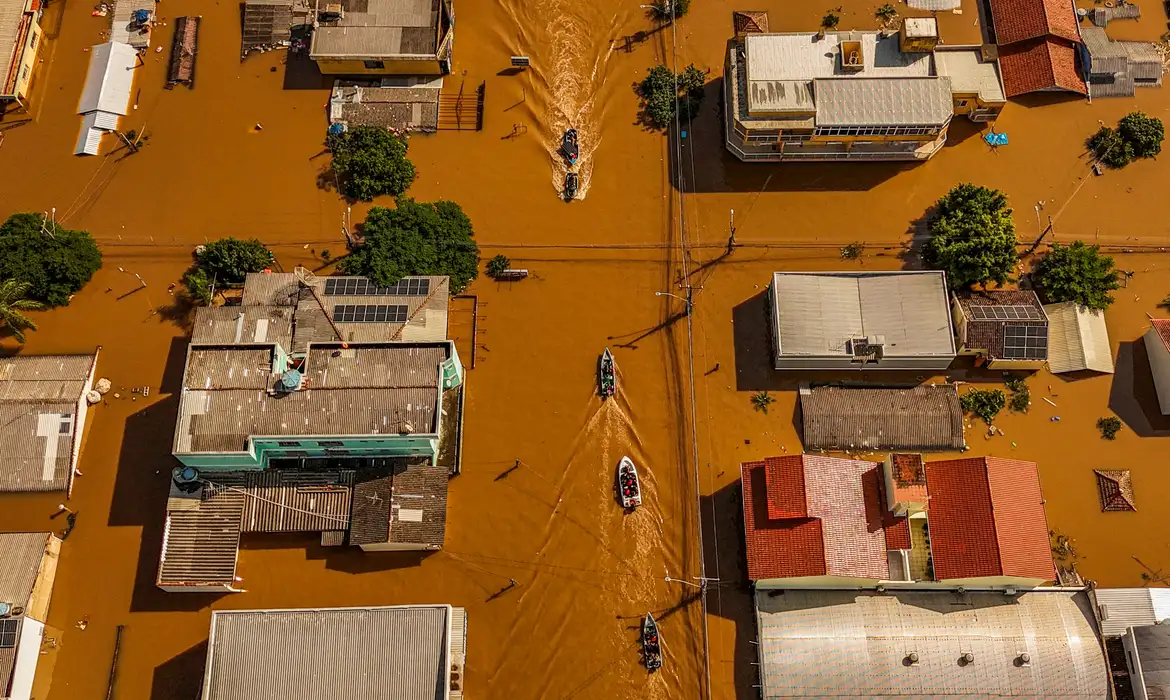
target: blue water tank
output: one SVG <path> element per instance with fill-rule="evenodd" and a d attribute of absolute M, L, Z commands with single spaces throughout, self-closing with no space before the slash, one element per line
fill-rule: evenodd
<path fill-rule="evenodd" d="M 290 369 L 282 375 L 279 383 L 281 391 L 291 392 L 298 389 L 302 380 L 302 373 L 298 370 L 294 369 Z"/>

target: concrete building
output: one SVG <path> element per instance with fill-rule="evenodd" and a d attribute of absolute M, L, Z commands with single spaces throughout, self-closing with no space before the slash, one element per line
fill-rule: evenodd
<path fill-rule="evenodd" d="M 947 298 L 945 273 L 940 271 L 862 272 L 774 272 L 769 291 L 771 306 L 769 317 L 773 341 L 774 367 L 778 370 L 893 369 L 920 370 L 943 370 L 950 366 L 956 352 Z"/>
<path fill-rule="evenodd" d="M 88 404 L 86 397 L 93 385 L 98 353 L 88 355 L 16 356 L 0 359 L 0 455 L 0 492 L 55 491 L 70 492 L 80 453 Z"/>
<path fill-rule="evenodd" d="M 467 611 L 446 604 L 357 608 L 215 611 L 212 615 L 201 700 L 393 700 L 462 700 L 467 644 Z"/>
<path fill-rule="evenodd" d="M 454 28 L 454 12 L 451 0 L 343 0 L 327 3 L 318 0 L 313 17 L 313 30 L 309 54 L 323 74 L 357 76 L 395 76 L 444 75 L 450 73 Z"/>
<path fill-rule="evenodd" d="M 1048 369 L 1054 374 L 1088 370 L 1096 372 L 1112 374 L 1114 370 L 1109 338 L 1103 311 L 1091 309 L 1073 302 L 1044 305 L 1043 310 L 1048 319 Z"/>
<path fill-rule="evenodd" d="M 1010 590 L 1041 586 L 1056 579 L 1036 464 L 997 458 L 974 458 L 924 463 L 919 455 L 895 454 L 882 463 L 805 454 L 774 458 L 741 464 L 748 575 L 758 589 L 887 587 L 920 589 L 965 587 Z"/>
<path fill-rule="evenodd" d="M 915 452 L 958 450 L 965 449 L 962 412 L 955 385 L 947 384 L 896 388 L 819 386 L 799 389 L 802 442 L 806 451 L 910 450 Z"/>
<path fill-rule="evenodd" d="M 760 697 L 764 700 L 798 699 L 897 698 L 907 700 L 970 700 L 974 698 L 1016 698 L 1022 700 L 1105 700 L 1112 697 L 1109 671 L 1085 590 L 1048 589 L 1011 593 L 983 591 L 890 591 L 820 590 L 757 591 L 755 596 Z"/>
<path fill-rule="evenodd" d="M 42 653 L 41 647 L 53 589 L 60 550 L 61 540 L 48 533 L 0 533 L 0 696 L 6 700 L 31 700 L 37 665 Z"/>
<path fill-rule="evenodd" d="M 1089 61 L 1087 89 L 1091 98 L 1108 97 L 1134 97 L 1138 87 L 1162 87 L 1162 60 L 1155 44 L 1150 42 L 1130 41 L 1118 41 L 1111 39 L 1102 27 L 1086 26 L 1080 29 Z M 1137 5 L 1125 4 L 1122 9 L 1137 9 Z M 1119 8 L 1099 8 L 1107 11 Z"/>
<path fill-rule="evenodd" d="M 990 369 L 1017 370 L 1033 370 L 1042 368 L 1048 359 L 1049 333 L 1049 320 L 1035 292 L 1028 290 L 991 290 L 965 293 L 954 297 L 953 310 L 960 355 L 974 357 L 977 365 L 985 365 Z"/>
<path fill-rule="evenodd" d="M 996 62 L 983 56 L 979 47 L 941 46 L 935 18 L 909 18 L 898 35 L 872 31 L 781 33 L 743 32 L 729 43 L 724 78 L 727 149 L 743 161 L 900 160 L 912 161 L 930 159 L 945 143 L 951 118 L 959 113 L 974 121 L 993 121 L 1006 102 Z"/>
<path fill-rule="evenodd" d="M 39 24 L 43 4 L 41 0 L 3 0 L 3 6 L 0 12 L 0 51 L 6 59 L 0 66 L 5 81 L 0 92 L 0 102 L 16 102 L 24 107 L 28 96 L 34 71 L 38 63 L 38 55 L 43 31 Z"/>
<path fill-rule="evenodd" d="M 1147 350 L 1148 360 L 1159 403 L 1161 415 L 1170 415 L 1170 319 L 1153 319 L 1149 330 L 1143 336 L 1144 344 Z"/>

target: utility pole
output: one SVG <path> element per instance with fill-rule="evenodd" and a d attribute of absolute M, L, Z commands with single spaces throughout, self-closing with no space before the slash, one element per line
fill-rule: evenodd
<path fill-rule="evenodd" d="M 735 238 L 736 230 L 734 220 L 734 210 L 732 209 L 730 213 L 729 235 L 726 254 L 730 255 L 734 249 L 735 243 Z"/>

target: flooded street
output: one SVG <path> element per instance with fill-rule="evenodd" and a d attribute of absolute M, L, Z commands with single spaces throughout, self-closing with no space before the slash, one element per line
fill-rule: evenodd
<path fill-rule="evenodd" d="M 486 89 L 485 130 L 412 137 L 409 151 L 420 175 L 409 194 L 419 199 L 453 198 L 469 213 L 485 258 L 501 252 L 533 275 L 521 283 L 476 282 L 479 336 L 472 340 L 470 308 L 453 304 L 449 329 L 466 363 L 475 344 L 476 366 L 468 374 L 463 473 L 451 481 L 446 549 L 428 557 L 339 551 L 302 537 L 245 537 L 239 568 L 245 593 L 222 597 L 162 593 L 154 587 L 187 327 L 166 287 L 181 278 L 194 245 L 223 235 L 256 236 L 273 248 L 282 267 L 321 267 L 320 252 L 342 253 L 344 200 L 320 186 L 328 84 L 301 62 L 286 67 L 284 50 L 239 62 L 239 4 L 163 0 L 153 45 L 169 47 L 173 17 L 202 14 L 196 88 L 164 90 L 166 56 L 150 51 L 135 81 L 135 108 L 122 124 L 150 135 L 142 152 L 81 159 L 71 156 L 81 121 L 75 113 L 90 53 L 106 24 L 85 4 L 50 4 L 44 22 L 47 37 L 27 125 L 9 115 L 0 154 L 11 175 L 0 195 L 1 213 L 56 210 L 60 224 L 90 230 L 103 246 L 105 266 L 67 308 L 37 315 L 27 353 L 85 352 L 102 345 L 98 369 L 124 397 L 91 411 L 71 507 L 80 513 L 77 528 L 64 544 L 49 621 L 59 648 L 45 658 L 39 700 L 102 697 L 108 683 L 116 626 L 125 625 L 114 697 L 123 700 L 191 699 L 198 692 L 211 609 L 449 603 L 469 610 L 468 696 L 503 700 L 702 697 L 706 683 L 704 623 L 709 625 L 711 687 L 716 698 L 755 697 L 751 611 L 744 587 L 738 463 L 801 449 L 794 420 L 798 378 L 771 373 L 761 295 L 772 271 L 784 269 L 895 269 L 916 261 L 905 253 L 931 203 L 958 181 L 1003 188 L 1012 200 L 1020 240 L 1032 240 L 1051 215 L 1057 240 L 1083 239 L 1142 252 L 1118 255 L 1118 267 L 1136 273 L 1107 314 L 1118 374 L 1069 381 L 1040 372 L 1030 379 L 1033 409 L 1000 420 L 1006 436 L 984 441 L 978 424 L 967 431 L 972 452 L 1037 460 L 1051 528 L 1074 539 L 1079 571 L 1104 586 L 1138 585 L 1170 574 L 1158 505 L 1170 495 L 1170 477 L 1160 463 L 1170 424 L 1150 414 L 1151 386 L 1140 337 L 1170 287 L 1170 228 L 1160 204 L 1170 180 L 1163 161 L 1142 161 L 1101 177 L 1089 177 L 1083 138 L 1136 107 L 1167 118 L 1170 89 L 1141 90 L 1136 98 L 1087 102 L 1053 96 L 1011 102 L 996 125 L 1012 143 L 992 153 L 975 126 L 956 120 L 947 147 L 926 164 L 744 165 L 723 149 L 717 110 L 733 2 L 697 0 L 677 28 L 678 61 L 710 71 L 706 99 L 679 152 L 685 196 L 671 187 L 672 144 L 638 124 L 634 86 L 655 63 L 672 61 L 671 29 L 657 31 L 637 3 L 503 0 L 459 3 L 454 69 L 443 91 Z M 57 529 L 58 494 L 0 497 L 0 530 Z M 1101 513 L 1092 469 L 1131 469 L 1138 506 L 1135 513 Z M 681 301 L 654 292 L 682 293 L 678 213 L 685 215 L 694 309 L 695 426 L 691 425 L 688 326 Z M 646 486 L 645 507 L 624 516 L 613 497 L 613 469 L 624 454 L 636 461 Z M 651 676 L 639 664 L 637 623 L 648 610 L 661 621 L 667 665 Z M 768 1 L 750 8 L 770 10 L 772 31 L 814 30 L 827 8 Z M 559 201 L 566 165 L 556 151 L 568 126 L 580 131 L 579 201 Z M 974 1 L 939 17 L 948 44 L 979 42 Z M 593 384 L 597 355 L 609 345 L 620 373 L 617 397 L 602 403 Z M 1151 2 L 1140 23 L 1115 22 L 1119 38 L 1155 40 L 1165 27 L 1164 10 Z M 706 622 L 696 599 L 700 512 L 712 586 Z M 845 6 L 840 28 L 876 29 L 875 2 Z M 1126 424 L 1116 442 L 1102 441 L 1092 424 L 1114 410 Z M 867 245 L 860 262 L 841 262 L 838 247 L 858 240 Z M 753 410 L 748 396 L 763 389 L 777 397 L 767 415 Z M 723 258 L 732 209 L 740 248 Z M 529 55 L 532 68 L 508 71 L 513 55 Z M 698 499 L 691 428 L 697 428 Z M 147 399 L 128 390 L 151 386 Z"/>

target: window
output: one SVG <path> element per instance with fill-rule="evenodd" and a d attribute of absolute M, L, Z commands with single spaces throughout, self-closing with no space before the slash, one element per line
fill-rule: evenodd
<path fill-rule="evenodd" d="M 29 65 L 24 65 L 22 72 L 22 80 L 27 81 L 29 77 Z"/>
<path fill-rule="evenodd" d="M 326 448 L 336 448 L 343 447 L 344 443 L 341 441 L 318 441 L 317 443 L 319 447 Z"/>
<path fill-rule="evenodd" d="M 968 100 L 963 99 L 965 100 L 960 100 L 957 105 L 958 107 L 963 108 L 961 107 L 966 107 L 968 103 Z"/>
<path fill-rule="evenodd" d="M 281 447 L 300 447 L 302 444 L 298 441 L 278 441 L 278 445 Z"/>
<path fill-rule="evenodd" d="M 39 38 L 39 34 L 33 33 L 30 40 L 30 46 L 29 44 L 30 49 L 35 49 Z"/>
<path fill-rule="evenodd" d="M 59 430 L 60 435 L 67 435 L 73 432 L 73 415 L 62 415 Z"/>
<path fill-rule="evenodd" d="M 380 70 L 385 68 L 384 62 L 380 60 L 365 60 L 363 61 L 365 69 L 376 70 Z"/>
<path fill-rule="evenodd" d="M 281 456 L 288 458 L 309 458 L 309 452 L 304 450 L 291 450 L 286 452 Z"/>

